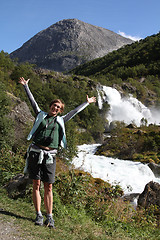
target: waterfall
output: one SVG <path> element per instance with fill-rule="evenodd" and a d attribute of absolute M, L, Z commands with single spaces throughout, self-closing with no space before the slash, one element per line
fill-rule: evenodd
<path fill-rule="evenodd" d="M 123 189 L 125 193 L 141 193 L 148 182 L 153 181 L 160 183 L 160 178 L 156 178 L 153 173 L 151 169 L 145 164 L 138 162 L 129 161 L 102 156 L 94 155 L 96 149 L 99 144 L 85 145 L 78 146 L 78 155 L 74 158 L 72 162 L 75 168 L 82 169 L 87 172 L 88 172 L 94 177 L 103 179 L 104 181 L 108 181 L 112 184 L 119 184 Z M 146 119 L 148 124 L 152 123 L 159 124 L 160 120 L 160 116 L 159 111 L 156 110 L 154 111 L 148 108 L 135 98 L 131 94 L 127 97 L 122 98 L 120 93 L 116 89 L 109 87 L 105 86 L 101 86 L 97 89 L 98 93 L 98 103 L 99 109 L 103 109 L 103 105 L 106 101 L 110 106 L 110 108 L 106 115 L 106 117 L 109 123 L 116 121 L 122 121 L 127 124 L 134 123 L 138 126 L 142 125 L 141 124 L 141 119 Z"/>
<path fill-rule="evenodd" d="M 101 86 L 97 89 L 98 93 L 98 105 L 101 110 L 103 108 L 103 104 L 106 102 L 110 105 L 110 108 L 106 116 L 107 119 L 109 123 L 113 122 L 114 121 L 121 121 L 127 124 L 133 123 L 139 126 L 141 125 L 141 121 L 142 119 L 146 119 L 148 124 L 152 123 L 155 124 L 159 124 L 160 122 L 160 115 L 159 111 L 154 111 L 148 108 L 130 94 L 126 97 L 122 98 L 120 93 L 115 89 L 111 87 L 103 86 Z"/>

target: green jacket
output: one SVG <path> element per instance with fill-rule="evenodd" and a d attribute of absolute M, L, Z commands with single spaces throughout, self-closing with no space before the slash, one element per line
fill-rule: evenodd
<path fill-rule="evenodd" d="M 33 96 L 27 84 L 25 85 L 24 86 L 25 90 L 29 99 L 33 109 L 36 115 L 37 115 L 32 129 L 27 138 L 27 140 L 28 140 L 32 139 L 33 135 L 37 129 L 40 124 L 47 115 L 47 113 L 41 110 L 38 105 Z M 86 102 L 77 107 L 76 108 L 65 115 L 63 116 L 57 116 L 57 123 L 60 124 L 60 125 L 62 129 L 62 133 L 60 137 L 60 145 L 65 148 L 66 146 L 66 141 L 65 126 L 65 122 L 69 121 L 72 118 L 78 113 L 88 106 L 89 104 L 90 103 Z"/>

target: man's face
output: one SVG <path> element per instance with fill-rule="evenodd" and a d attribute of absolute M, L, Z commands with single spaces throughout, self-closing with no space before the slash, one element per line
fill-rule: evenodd
<path fill-rule="evenodd" d="M 55 103 L 53 103 L 50 108 L 49 113 L 50 116 L 57 116 L 59 112 L 60 114 L 61 110 L 61 104 L 57 102 Z"/>

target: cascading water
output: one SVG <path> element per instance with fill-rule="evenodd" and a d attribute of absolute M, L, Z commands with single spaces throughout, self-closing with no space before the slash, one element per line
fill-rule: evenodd
<path fill-rule="evenodd" d="M 160 122 L 160 114 L 154 116 L 152 111 L 135 98 L 131 95 L 127 97 L 122 98 L 119 92 L 115 89 L 111 87 L 103 86 L 101 86 L 97 89 L 98 93 L 98 104 L 100 109 L 104 108 L 103 107 L 103 103 L 106 102 L 110 105 L 110 108 L 108 112 L 106 117 L 109 123 L 113 122 L 114 121 L 121 121 L 127 124 L 133 123 L 137 125 L 138 126 L 140 126 L 141 122 L 142 119 L 146 119 L 148 124 L 153 123 L 159 124 Z"/>
<path fill-rule="evenodd" d="M 90 173 L 93 177 L 102 179 L 109 182 L 114 185 L 119 184 L 122 188 L 126 194 L 129 193 L 141 193 L 143 190 L 146 184 L 151 181 L 159 182 L 160 184 L 160 178 L 156 178 L 153 173 L 151 169 L 149 168 L 147 164 L 143 164 L 143 163 L 124 160 L 116 159 L 109 157 L 94 155 L 95 152 L 97 148 L 100 144 L 95 144 L 89 145 L 85 144 L 78 147 L 78 152 L 77 157 L 74 158 L 72 162 L 76 168 L 82 169 L 85 171 Z"/>
<path fill-rule="evenodd" d="M 123 189 L 125 193 L 133 192 L 136 193 L 141 193 L 143 190 L 146 184 L 150 181 L 160 182 L 160 178 L 155 177 L 153 173 L 147 164 L 143 164 L 139 162 L 125 161 L 123 160 L 94 155 L 97 145 L 83 145 L 78 147 L 79 151 L 77 157 L 74 158 L 72 163 L 74 164 L 75 168 L 80 168 L 86 171 L 91 173 L 93 177 L 100 178 L 113 184 L 119 184 Z M 113 121 L 122 121 L 127 124 L 134 123 L 139 127 L 141 123 L 141 119 L 146 119 L 148 124 L 153 123 L 159 124 L 160 120 L 160 115 L 158 111 L 153 112 L 145 106 L 139 101 L 131 95 L 127 96 L 129 97 L 122 98 L 120 94 L 116 89 L 109 87 L 104 86 L 100 86 L 97 91 L 98 91 L 98 104 L 100 109 L 102 110 L 104 102 L 108 102 L 110 109 L 106 116 L 109 123 Z"/>

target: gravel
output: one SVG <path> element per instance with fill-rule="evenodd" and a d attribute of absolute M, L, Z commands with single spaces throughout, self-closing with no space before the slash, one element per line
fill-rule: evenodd
<path fill-rule="evenodd" d="M 27 238 L 21 237 L 21 233 L 20 228 L 19 230 L 17 226 L 15 226 L 14 221 L 15 220 L 10 219 L 10 221 L 6 221 L 2 218 L 4 217 L 0 215 L 0 240 L 26 240 L 26 239 Z"/>

